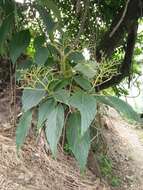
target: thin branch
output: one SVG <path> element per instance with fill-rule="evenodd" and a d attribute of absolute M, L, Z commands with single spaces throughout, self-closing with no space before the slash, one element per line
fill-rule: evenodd
<path fill-rule="evenodd" d="M 123 21 L 127 11 L 128 5 L 130 1 L 131 0 L 127 0 L 124 11 L 123 12 L 121 19 L 119 21 L 115 27 L 114 27 L 109 36 L 111 38 L 117 30 Z"/>

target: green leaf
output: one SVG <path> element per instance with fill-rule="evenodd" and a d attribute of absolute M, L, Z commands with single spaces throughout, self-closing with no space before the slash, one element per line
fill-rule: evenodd
<path fill-rule="evenodd" d="M 25 140 L 28 133 L 29 129 L 31 125 L 32 117 L 32 110 L 28 110 L 30 111 L 25 112 L 22 116 L 19 123 L 17 128 L 16 131 L 16 142 L 17 150 L 19 150 L 23 144 Z"/>
<path fill-rule="evenodd" d="M 33 45 L 34 43 L 34 48 L 37 49 L 43 46 L 45 42 L 46 41 L 45 36 L 41 35 L 43 36 L 37 36 L 34 40 Z"/>
<path fill-rule="evenodd" d="M 52 110 L 53 110 L 56 104 L 55 103 L 53 99 L 51 99 L 47 100 L 47 101 L 40 104 L 38 110 L 38 120 L 37 127 L 38 131 L 42 126 L 43 128 L 43 123 L 45 122 L 49 115 L 51 111 Z"/>
<path fill-rule="evenodd" d="M 35 63 L 38 65 L 44 65 L 48 58 L 49 54 L 48 48 L 42 47 L 40 48 L 38 48 L 35 54 Z"/>
<path fill-rule="evenodd" d="M 54 0 L 39 0 L 39 4 L 44 7 L 46 7 L 51 10 L 52 10 L 54 14 L 60 22 L 61 20 L 61 16 L 60 11 L 56 5 L 53 1 Z"/>
<path fill-rule="evenodd" d="M 53 97 L 57 100 L 55 101 L 59 102 L 69 105 L 70 92 L 66 90 L 62 89 L 61 90 L 55 91 L 53 95 Z"/>
<path fill-rule="evenodd" d="M 61 79 L 55 79 L 57 80 L 53 80 L 49 85 L 49 89 L 52 91 L 56 91 L 61 90 L 61 89 L 66 87 L 66 86 L 70 84 L 71 80 L 69 79 L 63 79 L 59 80 Z"/>
<path fill-rule="evenodd" d="M 87 131 L 90 126 L 92 122 L 95 118 L 96 112 L 96 101 L 94 97 L 90 95 L 83 92 L 77 92 L 71 97 L 70 101 L 70 105 L 76 108 L 80 111 L 81 115 L 81 135 L 83 136 L 86 131 Z"/>
<path fill-rule="evenodd" d="M 140 118 L 139 120 L 139 116 L 133 109 L 130 105 L 117 97 L 113 96 L 95 96 L 96 100 L 100 102 L 110 106 L 117 110 L 119 113 L 129 119 L 134 120 L 138 122 L 139 122 Z"/>
<path fill-rule="evenodd" d="M 75 82 L 82 88 L 87 91 L 91 90 L 92 86 L 89 80 L 81 76 L 75 76 L 74 79 Z"/>
<path fill-rule="evenodd" d="M 24 30 L 22 31 L 21 31 L 15 34 L 11 41 L 10 46 L 10 56 L 13 64 L 15 64 L 19 56 L 25 51 L 28 46 L 30 42 L 30 38 L 31 38 L 29 30 Z"/>
<path fill-rule="evenodd" d="M 37 106 L 42 99 L 44 98 L 45 94 L 45 90 L 41 89 L 24 89 L 22 97 L 22 107 L 24 111 L 26 111 L 32 108 L 33 107 Z"/>
<path fill-rule="evenodd" d="M 85 59 L 82 53 L 80 52 L 75 52 L 77 51 L 70 53 L 68 57 L 69 60 L 75 62 L 75 63 L 79 63 L 85 60 Z"/>
<path fill-rule="evenodd" d="M 46 126 L 46 134 L 47 140 L 49 143 L 53 156 L 56 157 L 57 149 L 57 145 L 61 136 L 63 127 L 64 125 L 64 110 L 62 106 L 62 105 L 59 104 L 58 106 L 53 109 L 51 109 L 51 113 L 49 115 L 47 119 Z"/>
<path fill-rule="evenodd" d="M 89 61 L 91 62 L 86 62 L 78 63 L 74 68 L 75 70 L 80 72 L 81 73 L 85 76 L 89 78 L 90 79 L 94 78 L 97 73 L 97 64 L 96 66 L 95 62 L 93 62 Z"/>
<path fill-rule="evenodd" d="M 6 41 L 7 36 L 11 31 L 14 21 L 14 19 L 13 14 L 10 14 L 3 22 L 0 28 L 0 49 L 1 51 L 3 46 L 5 39 Z"/>
<path fill-rule="evenodd" d="M 56 57 L 60 55 L 60 53 L 56 48 L 56 47 L 49 43 L 48 43 L 47 47 L 51 55 L 52 56 Z"/>
<path fill-rule="evenodd" d="M 68 143 L 74 155 L 80 166 L 80 169 L 83 170 L 84 170 L 87 162 L 87 159 L 90 147 L 90 134 L 88 129 L 85 134 L 81 138 L 81 118 L 79 113 L 74 113 L 72 114 L 71 114 L 68 120 L 67 125 L 67 137 Z"/>
<path fill-rule="evenodd" d="M 41 19 L 42 19 L 45 26 L 48 34 L 52 34 L 52 32 L 56 29 L 57 23 L 55 23 L 49 12 L 43 7 L 42 6 L 38 6 L 37 9 L 40 15 Z"/>

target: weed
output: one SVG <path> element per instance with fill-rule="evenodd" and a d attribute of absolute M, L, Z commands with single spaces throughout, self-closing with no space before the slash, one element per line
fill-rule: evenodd
<path fill-rule="evenodd" d="M 64 145 L 64 152 L 68 154 L 69 155 L 73 155 L 69 145 L 70 144 L 66 143 Z"/>
<path fill-rule="evenodd" d="M 98 161 L 99 159 L 100 169 L 101 169 L 101 173 L 113 187 L 119 186 L 121 182 L 120 178 L 118 176 L 114 176 L 113 172 L 113 168 L 111 159 L 109 159 L 107 155 L 102 155 L 104 154 L 100 155 Z"/>

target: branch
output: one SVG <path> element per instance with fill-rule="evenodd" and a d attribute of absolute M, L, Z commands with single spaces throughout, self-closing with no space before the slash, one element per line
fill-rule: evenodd
<path fill-rule="evenodd" d="M 123 22 L 123 20 L 127 11 L 128 5 L 130 0 L 127 0 L 126 5 L 121 18 L 117 24 L 113 29 L 109 36 L 111 38 L 117 30 L 122 22 Z"/>
<path fill-rule="evenodd" d="M 95 88 L 97 92 L 107 88 L 118 84 L 126 77 L 130 75 L 131 66 L 132 62 L 132 60 L 135 44 L 136 39 L 137 35 L 138 22 L 137 19 L 135 23 L 134 21 L 134 24 L 130 31 L 128 32 L 127 45 L 125 53 L 124 59 L 119 70 L 119 74 L 115 76 L 114 76 L 109 80 L 106 81 L 106 79 L 102 83 L 96 86 Z"/>
<path fill-rule="evenodd" d="M 107 57 L 110 57 L 115 49 L 120 46 L 122 45 L 125 34 L 129 32 L 129 31 L 133 26 L 135 21 L 141 16 L 139 6 L 139 0 L 130 0 L 128 4 L 127 9 L 121 9 L 118 14 L 113 21 L 109 30 L 110 31 L 107 31 L 101 40 L 96 52 L 98 62 L 99 61 L 100 61 L 103 54 Z M 117 24 L 118 23 L 120 24 Z"/>

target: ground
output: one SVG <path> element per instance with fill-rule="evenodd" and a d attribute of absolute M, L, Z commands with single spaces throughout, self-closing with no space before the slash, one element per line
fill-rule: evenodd
<path fill-rule="evenodd" d="M 101 180 L 94 175 L 91 171 L 87 170 L 83 176 L 80 172 L 75 159 L 65 154 L 60 150 L 57 160 L 52 159 L 51 154 L 45 153 L 45 149 L 40 145 L 34 139 L 30 137 L 27 140 L 25 145 L 20 153 L 19 157 L 17 156 L 15 144 L 15 129 L 10 121 L 10 102 L 11 96 L 9 95 L 9 91 L 5 87 L 5 91 L 0 92 L 0 184 L 1 190 L 111 190 L 143 190 L 143 184 L 142 180 L 143 174 L 143 166 L 142 162 L 143 158 L 143 145 L 142 141 L 143 135 L 143 129 L 137 129 L 136 125 L 130 124 L 123 120 L 116 112 L 111 109 L 108 111 L 108 115 L 107 119 L 108 123 L 108 128 L 104 129 L 104 134 L 106 141 L 108 145 L 108 149 L 107 153 L 112 161 L 114 168 L 114 174 L 121 179 L 121 185 L 117 187 L 109 187 L 103 179 Z"/>
<path fill-rule="evenodd" d="M 109 129 L 105 129 L 104 132 L 105 137 L 107 142 L 109 151 L 108 152 L 109 157 L 112 159 L 114 166 L 114 171 L 116 175 L 118 175 L 121 179 L 121 187 L 114 188 L 112 189 L 121 190 L 143 190 L 143 179 L 142 181 L 143 175 L 143 140 L 142 142 L 143 136 L 143 129 L 134 124 L 130 124 L 126 121 L 121 118 L 114 110 L 110 109 L 110 112 L 108 118 Z"/>

